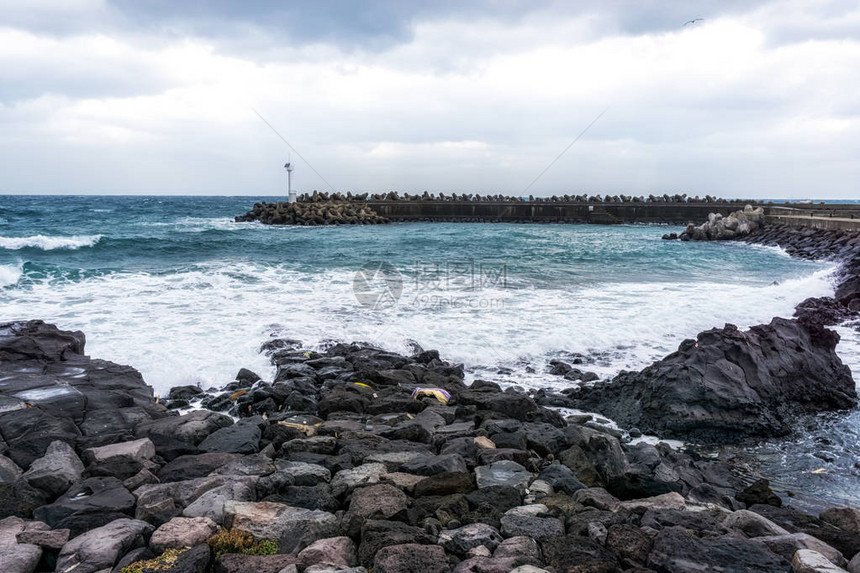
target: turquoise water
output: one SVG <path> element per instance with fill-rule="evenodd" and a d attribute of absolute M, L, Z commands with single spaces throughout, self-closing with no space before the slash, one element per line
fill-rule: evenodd
<path fill-rule="evenodd" d="M 413 223 L 363 227 L 272 227 L 231 221 L 263 197 L 68 197 L 0 196 L 0 320 L 39 318 L 88 334 L 88 354 L 137 367 L 160 394 L 177 384 L 224 385 L 244 366 L 270 377 L 272 370 L 256 349 L 272 333 L 299 339 L 311 346 L 330 340 L 365 340 L 403 353 L 414 345 L 438 349 L 446 359 L 465 363 L 468 375 L 531 388 L 564 387 L 570 383 L 545 373 L 548 360 L 576 351 L 594 359 L 588 368 L 607 378 L 622 369 L 639 369 L 675 350 L 682 339 L 727 321 L 743 327 L 791 315 L 795 304 L 806 297 L 831 294 L 832 264 L 793 260 L 777 249 L 730 243 L 714 244 L 661 241 L 661 235 L 681 228 L 631 225 L 622 226 Z M 840 502 L 856 500 L 860 470 L 853 465 L 860 451 L 860 421 L 855 414 L 833 416 L 792 442 L 769 443 L 753 453 L 753 463 L 787 489 Z M 854 329 L 841 328 L 844 338 L 837 351 L 856 373 L 860 367 L 860 339 Z"/>
<path fill-rule="evenodd" d="M 830 290 L 827 264 L 793 260 L 777 250 L 726 244 L 700 244 L 660 241 L 660 235 L 675 228 L 644 226 L 473 224 L 395 224 L 384 226 L 306 228 L 265 226 L 231 221 L 260 197 L 65 197 L 9 196 L 0 198 L 0 316 L 8 318 L 41 318 L 87 332 L 91 354 L 136 366 L 159 392 L 181 383 L 222 384 L 242 365 L 267 372 L 268 367 L 255 349 L 274 330 L 314 345 L 328 339 L 365 340 L 403 351 L 412 341 L 465 364 L 482 376 L 502 366 L 515 370 L 508 382 L 535 386 L 556 381 L 528 375 L 528 365 L 541 373 L 546 360 L 563 352 L 590 353 L 599 359 L 594 369 L 607 376 L 621 368 L 641 367 L 676 348 L 679 341 L 711 326 L 732 322 L 744 326 L 791 314 L 794 304 L 807 296 L 826 294 Z M 358 288 L 385 294 L 389 286 L 399 287 L 395 303 L 368 308 L 367 297 L 355 297 L 356 273 L 383 260 L 390 275 L 360 275 Z"/>

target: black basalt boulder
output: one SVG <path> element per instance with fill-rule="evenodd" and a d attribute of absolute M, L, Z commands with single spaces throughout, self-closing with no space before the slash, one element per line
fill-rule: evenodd
<path fill-rule="evenodd" d="M 583 389 L 571 396 L 578 408 L 601 412 L 620 424 L 660 436 L 716 443 L 741 441 L 746 438 L 787 435 L 790 431 L 792 418 L 798 413 L 847 409 L 857 404 L 857 394 L 850 370 L 834 351 L 840 335 L 816 323 L 775 317 L 769 324 L 755 326 L 744 332 L 732 325 L 704 331 L 694 340 L 684 340 L 677 351 L 640 372 L 623 372 L 610 382 Z"/>

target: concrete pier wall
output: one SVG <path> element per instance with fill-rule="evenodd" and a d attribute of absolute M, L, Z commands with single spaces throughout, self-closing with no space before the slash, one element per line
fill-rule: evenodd
<path fill-rule="evenodd" d="M 591 203 L 483 202 L 421 201 L 367 201 L 368 205 L 377 213 L 390 219 L 406 221 L 439 220 L 465 221 L 476 220 L 510 222 L 576 222 L 608 224 L 617 223 L 666 223 L 685 224 L 689 222 L 699 223 L 707 218 L 709 213 L 716 212 L 726 215 L 732 211 L 743 208 L 743 204 L 697 203 Z"/>

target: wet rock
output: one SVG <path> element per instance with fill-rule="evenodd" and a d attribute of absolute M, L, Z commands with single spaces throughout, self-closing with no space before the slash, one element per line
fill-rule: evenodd
<path fill-rule="evenodd" d="M 572 470 L 566 466 L 558 463 L 553 463 L 542 470 L 538 477 L 552 486 L 554 490 L 564 492 L 565 494 L 572 495 L 577 491 L 586 487 L 576 476 Z"/>
<path fill-rule="evenodd" d="M 259 426 L 253 422 L 241 422 L 236 424 L 218 429 L 210 434 L 199 444 L 199 448 L 205 452 L 235 453 L 240 454 L 252 454 L 258 452 L 261 433 Z"/>
<path fill-rule="evenodd" d="M 209 518 L 201 517 L 194 518 L 176 517 L 156 529 L 149 542 L 152 551 L 159 554 L 168 549 L 180 549 L 185 548 L 207 543 L 208 539 L 218 532 L 218 525 Z"/>
<path fill-rule="evenodd" d="M 179 386 L 173 387 L 169 390 L 168 395 L 169 399 L 174 400 L 190 400 L 204 393 L 200 388 L 192 385 L 185 385 L 183 386 Z"/>
<path fill-rule="evenodd" d="M 52 504 L 39 507 L 33 513 L 35 518 L 48 524 L 52 527 L 56 527 L 65 519 L 83 514 L 104 514 L 119 513 L 126 514 L 130 517 L 135 505 L 135 498 L 122 484 L 117 478 L 89 478 L 78 483 L 72 487 Z"/>
<path fill-rule="evenodd" d="M 444 550 L 438 546 L 413 544 L 394 545 L 381 548 L 374 559 L 373 573 L 447 573 L 451 571 Z"/>
<path fill-rule="evenodd" d="M 732 325 L 701 332 L 696 339 L 682 342 L 677 351 L 638 373 L 623 372 L 610 383 L 582 389 L 575 397 L 577 407 L 599 411 L 625 426 L 636 426 L 644 431 L 662 436 L 713 442 L 731 442 L 750 437 L 782 436 L 790 431 L 792 421 L 798 412 L 815 412 L 850 408 L 857 403 L 856 390 L 848 368 L 841 362 L 834 349 L 839 338 L 836 333 L 820 326 L 795 320 L 775 318 L 767 325 L 758 325 L 743 333 Z"/>
<path fill-rule="evenodd" d="M 81 479 L 84 470 L 84 466 L 72 447 L 61 441 L 56 441 L 51 443 L 46 452 L 45 456 L 34 461 L 23 477 L 30 485 L 43 491 L 52 499 L 57 497 L 66 492 L 71 485 Z"/>
<path fill-rule="evenodd" d="M 97 528 L 74 538 L 66 544 L 60 552 L 57 560 L 56 571 L 75 571 L 75 573 L 92 573 L 113 567 L 121 557 L 131 550 L 145 545 L 145 540 L 153 530 L 152 526 L 145 522 L 129 519 L 118 519 L 102 527 Z"/>
<path fill-rule="evenodd" d="M 755 482 L 737 494 L 736 493 L 735 499 L 750 506 L 756 504 L 764 504 L 771 505 L 775 507 L 782 507 L 782 499 L 772 491 L 768 480 L 764 479 L 760 479 Z"/>
<path fill-rule="evenodd" d="M 521 493 L 525 492 L 532 478 L 532 474 L 521 465 L 512 461 L 502 460 L 486 466 L 480 466 L 475 469 L 476 482 L 479 489 L 483 489 L 494 486 L 509 486 L 515 488 Z"/>
<path fill-rule="evenodd" d="M 40 360 L 46 362 L 60 362 L 83 354 L 86 339 L 84 333 L 80 331 L 63 331 L 52 325 L 40 320 L 30 320 L 32 321 L 14 322 L 0 324 L 0 336 L 2 336 L 2 346 L 0 346 L 0 359 L 5 361 L 28 360 Z"/>

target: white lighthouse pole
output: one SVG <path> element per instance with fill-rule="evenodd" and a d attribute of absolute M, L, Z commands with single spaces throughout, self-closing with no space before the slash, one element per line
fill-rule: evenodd
<path fill-rule="evenodd" d="M 288 197 L 289 203 L 295 203 L 297 200 L 296 193 L 292 190 L 291 181 L 291 176 L 293 168 L 290 162 L 287 162 L 284 166 L 287 172 L 288 180 Z"/>

